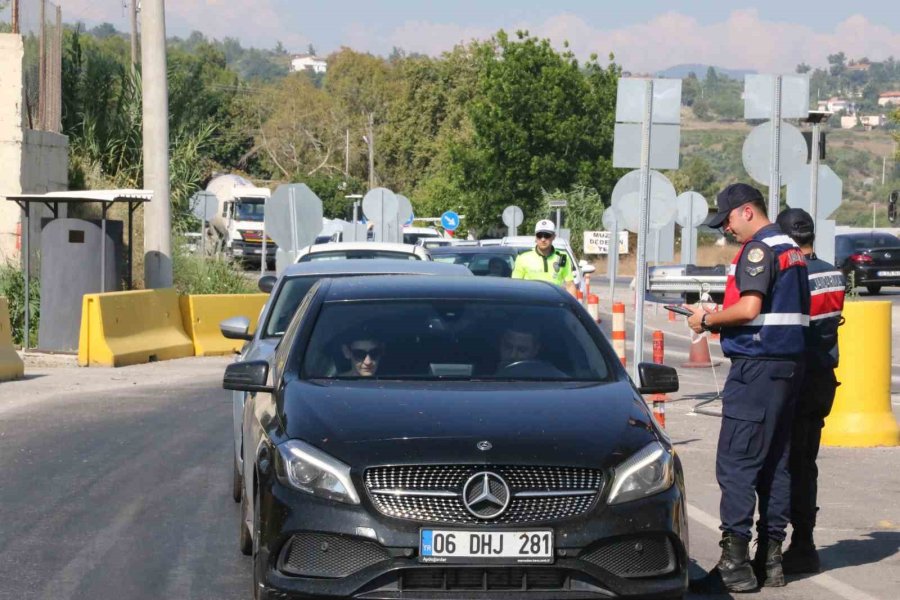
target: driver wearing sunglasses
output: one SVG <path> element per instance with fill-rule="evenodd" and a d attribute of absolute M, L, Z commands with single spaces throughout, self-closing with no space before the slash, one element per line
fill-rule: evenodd
<path fill-rule="evenodd" d="M 556 229 L 553 221 L 545 219 L 537 222 L 535 229 L 535 248 L 518 256 L 515 265 L 511 278 L 518 279 L 546 281 L 565 288 L 574 296 L 576 291 L 573 266 L 566 253 L 558 251 L 553 245 L 556 235 Z"/>
<path fill-rule="evenodd" d="M 381 360 L 384 354 L 384 345 L 379 341 L 370 337 L 362 337 L 342 346 L 343 355 L 350 361 L 351 369 L 339 375 L 343 377 L 372 377 L 376 375 Z"/>

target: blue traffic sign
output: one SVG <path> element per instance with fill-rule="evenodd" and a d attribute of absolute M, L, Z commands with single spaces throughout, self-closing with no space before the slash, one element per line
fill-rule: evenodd
<path fill-rule="evenodd" d="M 441 215 L 441 224 L 444 229 L 448 231 L 453 231 L 457 229 L 460 223 L 460 218 L 458 214 L 452 211 L 447 211 Z"/>

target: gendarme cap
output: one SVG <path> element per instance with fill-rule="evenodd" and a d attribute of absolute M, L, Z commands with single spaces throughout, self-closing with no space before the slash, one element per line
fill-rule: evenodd
<path fill-rule="evenodd" d="M 715 229 L 721 227 L 731 211 L 749 202 L 756 200 L 764 200 L 761 192 L 752 186 L 742 183 L 737 183 L 728 186 L 717 195 L 717 212 L 711 215 L 705 220 L 703 224 Z"/>

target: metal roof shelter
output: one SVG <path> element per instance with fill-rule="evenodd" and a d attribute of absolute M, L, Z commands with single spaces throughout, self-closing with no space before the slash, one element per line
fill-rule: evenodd
<path fill-rule="evenodd" d="M 153 192 L 149 190 L 127 189 L 60 191 L 41 194 L 25 194 L 5 195 L 6 199 L 15 203 L 23 210 L 25 223 L 23 229 L 25 298 L 30 298 L 30 227 L 31 205 L 35 203 L 43 204 L 51 210 L 54 218 L 59 218 L 59 204 L 68 204 L 100 203 L 102 212 L 101 223 L 101 268 L 100 272 L 101 292 L 106 291 L 106 224 L 108 211 L 113 204 L 123 202 L 128 204 L 128 226 L 127 285 L 128 289 L 132 289 L 133 277 L 132 251 L 133 245 L 133 214 L 139 205 L 152 200 Z M 30 325 L 30 317 L 29 302 L 24 302 L 25 337 L 23 348 L 28 349 Z"/>

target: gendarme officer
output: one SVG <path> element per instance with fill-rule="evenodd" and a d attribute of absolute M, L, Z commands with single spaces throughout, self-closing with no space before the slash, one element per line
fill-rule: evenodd
<path fill-rule="evenodd" d="M 691 589 L 699 592 L 752 591 L 759 585 L 748 555 L 757 497 L 760 517 L 757 526 L 759 542 L 757 559 L 764 563 L 764 586 L 785 585 L 781 564 L 781 546 L 789 519 L 790 485 L 788 466 L 791 426 L 798 383 L 802 375 L 806 333 L 809 322 L 809 294 L 806 264 L 798 246 L 767 218 L 766 203 L 758 190 L 746 184 L 731 184 L 717 196 L 718 211 L 704 223 L 712 228 L 721 228 L 743 244 L 732 264 L 727 279 L 723 311 L 710 313 L 697 307 L 687 323 L 696 332 L 720 330 L 722 351 L 733 362 L 723 390 L 723 415 L 716 456 L 716 473 L 721 492 L 720 510 L 722 554 L 716 568 L 705 578 L 691 583 Z"/>
<path fill-rule="evenodd" d="M 518 256 L 515 263 L 512 278 L 519 279 L 547 281 L 566 288 L 573 296 L 576 292 L 574 281 L 574 267 L 566 252 L 561 252 L 554 248 L 553 243 L 556 236 L 556 228 L 552 221 L 545 219 L 537 222 L 535 229 L 535 248 Z"/>
<path fill-rule="evenodd" d="M 791 518 L 792 532 L 790 548 L 784 553 L 783 567 L 786 574 L 814 573 L 819 571 L 819 559 L 813 539 L 817 510 L 817 458 L 825 419 L 831 411 L 838 383 L 834 371 L 838 364 L 838 328 L 842 320 L 845 291 L 845 281 L 842 273 L 831 264 L 818 258 L 812 249 L 815 236 L 813 218 L 803 209 L 792 208 L 781 211 L 776 220 L 779 227 L 799 245 L 807 263 L 811 298 L 810 317 L 803 382 L 800 389 L 793 425 L 789 466 L 791 477 Z"/>

